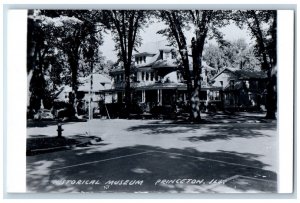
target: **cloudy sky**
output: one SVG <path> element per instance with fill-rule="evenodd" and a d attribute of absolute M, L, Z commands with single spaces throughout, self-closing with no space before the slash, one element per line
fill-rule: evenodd
<path fill-rule="evenodd" d="M 157 34 L 156 34 L 158 30 L 162 29 L 165 27 L 164 23 L 153 23 L 146 28 L 145 27 L 143 31 L 141 31 L 141 36 L 143 40 L 142 43 L 141 47 L 137 48 L 140 52 L 147 51 L 153 51 L 153 44 L 155 44 L 155 42 L 162 42 L 159 44 L 166 42 L 167 42 L 165 37 L 161 35 Z M 224 38 L 227 40 L 232 41 L 236 40 L 240 38 L 244 38 L 250 45 L 252 41 L 248 31 L 246 30 L 242 30 L 238 28 L 233 22 L 225 27 L 220 30 L 224 35 Z M 100 49 L 103 53 L 107 60 L 117 61 L 116 53 L 113 51 L 114 49 L 115 44 L 110 33 L 108 34 L 104 34 L 104 42 L 101 46 Z M 190 31 L 185 33 L 186 34 L 188 45 L 194 35 L 194 33 L 191 29 Z M 210 43 L 215 43 L 214 39 L 207 42 Z"/>

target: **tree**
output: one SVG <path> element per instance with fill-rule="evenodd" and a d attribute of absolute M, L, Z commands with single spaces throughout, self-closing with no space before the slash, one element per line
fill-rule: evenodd
<path fill-rule="evenodd" d="M 215 38 L 221 47 L 229 45 L 223 38 L 223 34 L 217 29 L 224 26 L 229 23 L 229 13 L 232 11 L 210 10 L 195 10 L 190 12 L 189 10 L 190 18 L 195 27 L 195 37 L 191 40 L 192 49 L 193 63 L 194 85 L 194 89 L 192 95 L 192 102 L 194 121 L 201 121 L 200 108 L 200 103 L 201 81 L 201 72 L 203 53 L 205 42 L 208 36 L 211 38 Z"/>
<path fill-rule="evenodd" d="M 219 71 L 226 67 L 228 67 L 254 71 L 252 70 L 257 70 L 259 66 L 259 62 L 256 57 L 254 53 L 254 49 L 253 46 L 249 46 L 246 42 L 245 39 L 239 39 L 234 41 L 230 41 L 228 46 L 221 48 L 218 46 L 214 44 L 209 44 L 209 45 L 205 47 L 205 52 L 204 50 L 203 58 L 206 62 L 209 65 L 215 68 Z"/>
<path fill-rule="evenodd" d="M 101 33 L 104 27 L 98 24 L 106 21 L 99 17 L 104 15 L 99 11 L 76 10 L 41 10 L 35 18 L 39 20 L 40 24 L 48 28 L 48 34 L 45 40 L 47 45 L 53 49 L 56 53 L 61 52 L 64 60 L 68 65 L 65 67 L 69 68 L 70 78 L 70 82 L 73 92 L 70 98 L 70 102 L 76 111 L 76 103 L 78 83 L 78 78 L 79 72 L 85 70 L 80 70 L 80 62 L 89 60 L 89 62 L 98 58 L 97 53 L 98 48 L 102 43 L 102 37 Z M 41 62 L 39 58 L 36 57 L 31 59 L 32 63 Z M 36 36 L 37 39 L 41 38 L 41 34 Z M 99 21 L 100 22 L 95 21 L 96 16 Z"/>
<path fill-rule="evenodd" d="M 146 25 L 148 16 L 147 11 L 141 10 L 111 10 L 109 11 L 105 11 L 105 16 L 109 17 L 108 22 L 110 23 L 108 26 L 113 34 L 113 38 L 115 42 L 115 47 L 118 52 L 118 56 L 124 68 L 125 74 L 125 115 L 128 115 L 130 111 L 131 97 L 130 80 L 132 61 L 132 55 L 135 48 L 141 44 L 141 38 L 139 34 L 141 29 Z"/>
<path fill-rule="evenodd" d="M 189 102 L 190 116 L 191 119 L 193 116 L 191 103 L 191 99 L 192 83 L 190 71 L 189 66 L 188 47 L 184 33 L 184 30 L 188 30 L 190 29 L 189 24 L 188 13 L 187 11 L 173 10 L 163 10 L 157 12 L 156 16 L 162 20 L 168 27 L 159 31 L 158 30 L 158 34 L 163 34 L 161 35 L 166 36 L 170 44 L 168 45 L 172 46 L 177 47 L 180 55 L 181 61 L 181 63 L 183 67 L 183 76 L 186 81 L 187 87 L 187 98 Z"/>
<path fill-rule="evenodd" d="M 233 16 L 238 26 L 242 28 L 245 27 L 250 30 L 252 36 L 256 41 L 255 52 L 257 56 L 261 63 L 261 69 L 267 72 L 268 79 L 267 86 L 266 108 L 267 110 L 266 118 L 272 119 L 276 118 L 275 114 L 277 106 L 276 88 L 277 74 L 276 76 L 277 54 L 277 10 L 247 10 L 245 11 L 235 11 Z"/>
<path fill-rule="evenodd" d="M 47 22 L 45 22 L 43 18 L 41 18 L 39 10 L 28 10 L 28 31 L 27 40 L 28 44 L 27 49 L 27 62 L 28 84 L 28 107 L 32 110 L 36 110 L 40 108 L 42 104 L 41 101 L 45 99 L 48 94 L 46 86 L 47 85 L 44 76 L 45 71 L 48 69 L 49 62 L 51 61 L 52 57 L 55 52 L 55 50 L 51 43 L 51 40 L 47 40 L 51 37 L 51 28 Z"/>

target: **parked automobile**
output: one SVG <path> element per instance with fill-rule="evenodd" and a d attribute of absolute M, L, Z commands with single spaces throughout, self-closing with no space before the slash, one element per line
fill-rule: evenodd
<path fill-rule="evenodd" d="M 53 120 L 54 118 L 54 117 L 50 110 L 44 109 L 39 109 L 41 110 L 37 110 L 39 111 L 33 116 L 34 120 Z"/>

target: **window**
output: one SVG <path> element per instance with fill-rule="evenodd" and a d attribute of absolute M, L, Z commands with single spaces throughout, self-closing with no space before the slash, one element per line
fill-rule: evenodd
<path fill-rule="evenodd" d="M 137 56 L 135 59 L 137 64 L 139 64 L 139 58 Z"/>
<path fill-rule="evenodd" d="M 146 73 L 142 72 L 142 81 L 144 81 L 145 74 Z"/>
<path fill-rule="evenodd" d="M 149 79 L 149 73 L 147 71 L 146 76 L 146 81 L 150 80 Z"/>
<path fill-rule="evenodd" d="M 150 78 L 151 76 L 151 81 L 155 80 L 154 79 L 154 72 L 149 73 L 151 74 Z"/>
<path fill-rule="evenodd" d="M 223 88 L 223 81 L 220 81 L 220 84 Z"/>
<path fill-rule="evenodd" d="M 144 63 L 146 63 L 146 56 L 143 57 Z"/>

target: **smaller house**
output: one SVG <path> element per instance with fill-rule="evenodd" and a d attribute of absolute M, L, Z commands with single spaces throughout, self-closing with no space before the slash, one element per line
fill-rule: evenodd
<path fill-rule="evenodd" d="M 261 71 L 254 71 L 237 69 L 229 68 L 225 68 L 211 79 L 212 86 L 222 88 L 221 93 L 222 97 L 223 107 L 228 108 L 233 108 L 244 109 L 255 108 L 259 109 L 261 105 L 265 105 L 265 96 L 266 84 L 267 76 L 265 72 Z"/>
<path fill-rule="evenodd" d="M 78 109 L 80 109 L 79 114 L 83 114 L 87 112 L 89 108 L 89 105 L 91 105 L 91 108 L 94 109 L 98 108 L 101 104 L 108 103 L 112 103 L 112 96 L 110 92 L 111 88 L 111 80 L 107 77 L 101 74 L 93 74 L 85 77 L 81 77 L 78 79 L 79 83 L 77 94 Z M 65 85 L 60 88 L 57 92 L 55 97 L 54 102 L 59 103 L 69 103 L 70 97 L 72 90 L 71 86 Z"/>
<path fill-rule="evenodd" d="M 69 103 L 69 95 L 71 91 L 72 93 L 72 88 L 70 86 L 66 85 L 65 86 L 61 86 L 55 94 L 54 98 L 54 102 L 58 102 Z"/>
<path fill-rule="evenodd" d="M 96 102 L 111 103 L 112 97 L 111 99 L 111 95 L 106 92 L 111 89 L 111 80 L 107 77 L 101 74 L 91 74 L 90 76 L 78 78 L 81 84 L 78 88 L 78 92 L 84 94 L 83 100 L 88 101 L 91 97 L 92 102 Z"/>

